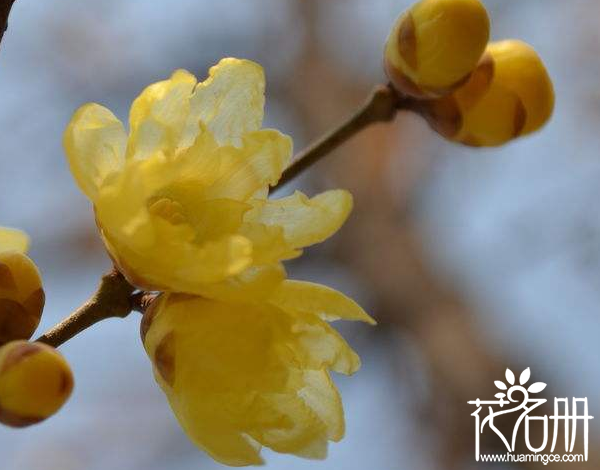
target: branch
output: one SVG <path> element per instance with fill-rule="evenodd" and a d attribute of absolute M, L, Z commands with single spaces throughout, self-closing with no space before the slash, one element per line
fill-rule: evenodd
<path fill-rule="evenodd" d="M 96 292 L 87 302 L 65 319 L 40 337 L 36 341 L 57 347 L 93 325 L 103 320 L 114 317 L 125 318 L 134 309 L 138 310 L 136 296 L 132 296 L 135 288 L 114 268 L 112 272 L 104 275 Z"/>
<path fill-rule="evenodd" d="M 8 27 L 8 18 L 13 4 L 15 0 L 0 0 L 0 42 L 1 42 L 4 34 Z"/>
<path fill-rule="evenodd" d="M 402 106 L 403 100 L 390 85 L 376 87 L 367 101 L 356 113 L 338 127 L 330 132 L 301 152 L 295 157 L 294 161 L 283 173 L 278 183 L 271 190 L 278 189 L 284 185 L 355 135 L 372 124 L 379 122 L 390 122 Z"/>

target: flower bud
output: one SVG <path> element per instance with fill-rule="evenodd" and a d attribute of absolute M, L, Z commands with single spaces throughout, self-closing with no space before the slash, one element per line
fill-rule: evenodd
<path fill-rule="evenodd" d="M 0 251 L 0 346 L 10 341 L 21 339 L 29 339 L 39 324 L 45 300 L 40 274 L 35 264 L 25 254 L 15 251 Z"/>
<path fill-rule="evenodd" d="M 73 388 L 73 378 L 71 370 L 67 362 L 58 351 L 50 346 L 40 343 L 21 341 L 15 341 L 0 347 L 0 422 L 13 427 L 24 427 L 41 422 L 57 412 L 69 398 Z"/>
<path fill-rule="evenodd" d="M 476 66 L 488 42 L 490 25 L 488 16 L 484 6 L 479 0 L 421 0 L 398 18 L 388 39 L 385 50 L 384 63 L 387 74 L 395 88 L 402 93 L 417 98 L 431 98 L 445 95 L 464 82 Z"/>
<path fill-rule="evenodd" d="M 476 69 L 467 83 L 448 96 L 422 104 L 420 109 L 435 130 L 448 139 L 472 146 L 499 146 L 515 138 L 534 132 L 543 126 L 551 117 L 554 106 L 554 96 L 553 85 L 542 61 L 533 48 L 525 43 L 515 40 L 507 40 L 490 44 Z"/>

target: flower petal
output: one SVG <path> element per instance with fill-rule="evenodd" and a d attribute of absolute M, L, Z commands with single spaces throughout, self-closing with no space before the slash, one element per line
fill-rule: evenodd
<path fill-rule="evenodd" d="M 326 368 L 345 375 L 351 375 L 358 371 L 361 365 L 360 358 L 339 333 L 328 324 L 314 315 L 300 315 L 294 326 L 294 338 L 301 346 L 298 353 L 301 361 L 306 369 L 318 370 Z"/>
<path fill-rule="evenodd" d="M 209 189 L 207 188 L 206 198 L 229 198 L 241 200 L 246 200 L 258 191 L 276 183 L 290 160 L 292 152 L 292 142 L 289 137 L 275 130 L 262 130 L 245 134 L 242 139 L 242 144 L 240 148 L 225 146 L 216 150 L 211 158 L 217 159 L 219 163 L 219 176 Z"/>
<path fill-rule="evenodd" d="M 263 70 L 261 66 L 251 61 L 231 58 L 226 58 L 210 69 L 208 79 L 197 86 L 190 102 L 191 109 L 184 140 L 189 145 L 194 140 L 198 125 L 198 121 L 202 121 L 214 135 L 218 143 L 222 145 L 228 144 L 240 146 L 243 134 L 261 129 L 263 116 L 265 81 Z"/>
<path fill-rule="evenodd" d="M 276 263 L 282 260 L 287 260 L 295 258 L 301 255 L 301 251 L 293 248 L 288 244 L 284 237 L 283 229 L 278 226 L 268 226 L 258 223 L 246 223 L 241 228 L 240 233 L 252 241 L 253 245 L 253 259 L 255 264 L 259 265 Z"/>
<path fill-rule="evenodd" d="M 246 215 L 245 220 L 252 220 L 269 225 L 277 225 L 283 227 L 286 239 L 292 247 L 299 248 L 315 244 L 323 241 L 335 233 L 343 224 L 351 212 L 353 204 L 352 197 L 349 192 L 342 190 L 330 190 L 310 198 L 299 191 L 290 196 L 275 200 L 253 200 L 254 209 Z"/>
<path fill-rule="evenodd" d="M 242 302 L 262 300 L 268 297 L 286 277 L 285 268 L 280 264 L 273 264 L 275 265 L 252 266 L 236 276 L 232 277 L 221 282 L 200 286 L 198 294 L 211 299 L 217 299 L 229 302 Z"/>
<path fill-rule="evenodd" d="M 29 238 L 27 234 L 21 230 L 4 227 L 0 227 L 0 252 L 9 251 L 15 251 L 21 253 L 26 253 L 29 246 Z"/>
<path fill-rule="evenodd" d="M 123 167 L 127 137 L 122 124 L 111 111 L 100 105 L 93 103 L 89 103 L 78 109 L 72 118 L 65 132 L 63 142 L 70 169 L 81 190 L 93 201 L 107 176 Z"/>
<path fill-rule="evenodd" d="M 327 321 L 346 320 L 363 321 L 372 325 L 376 324 L 375 320 L 371 317 L 354 301 L 338 291 L 322 285 L 308 282 L 289 280 L 283 281 L 269 298 L 269 302 L 287 312 L 301 312 L 314 314 Z"/>
<path fill-rule="evenodd" d="M 343 437 L 345 432 L 345 423 L 342 402 L 340 394 L 326 370 L 310 370 L 304 372 L 305 387 L 299 391 L 299 396 L 317 413 L 319 417 L 326 425 L 328 433 L 327 438 L 335 442 L 339 442 Z"/>
<path fill-rule="evenodd" d="M 190 108 L 190 98 L 196 82 L 196 77 L 184 70 L 177 70 L 172 75 L 170 79 L 158 82 L 149 86 L 136 98 L 131 107 L 129 120 L 130 126 L 130 138 L 127 150 L 127 158 L 142 159 L 147 157 L 158 151 L 168 151 L 175 152 L 179 146 L 179 141 L 188 117 Z"/>

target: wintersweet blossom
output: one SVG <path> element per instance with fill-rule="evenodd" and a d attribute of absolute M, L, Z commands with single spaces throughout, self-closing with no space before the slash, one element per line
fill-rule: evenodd
<path fill-rule="evenodd" d="M 228 300 L 264 297 L 286 277 L 281 261 L 300 256 L 302 248 L 328 238 L 343 224 L 352 207 L 352 197 L 344 190 L 327 191 L 311 199 L 299 192 L 281 199 L 268 199 L 269 187 L 276 184 L 292 155 L 292 139 L 275 130 L 262 129 L 265 81 L 262 67 L 250 61 L 228 58 L 211 68 L 208 79 L 200 83 L 188 71 L 178 70 L 169 79 L 148 86 L 134 102 L 130 110 L 128 134 L 121 122 L 106 108 L 98 104 L 85 104 L 74 115 L 65 133 L 64 144 L 71 170 L 79 186 L 94 205 L 97 223 L 108 252 L 119 269 L 133 285 L 144 289 L 187 293 Z"/>
<path fill-rule="evenodd" d="M 258 302 L 236 304 L 180 294 L 161 295 L 145 313 L 141 330 L 145 348 L 154 365 L 155 375 L 181 425 L 193 442 L 221 463 L 238 466 L 263 463 L 260 453 L 261 446 L 307 458 L 325 458 L 329 441 L 338 441 L 343 437 L 345 426 L 341 397 L 329 375 L 329 369 L 344 374 L 353 374 L 360 366 L 359 357 L 327 322 L 336 319 L 357 320 L 375 323 L 356 303 L 338 292 L 320 285 L 296 281 L 284 281 L 268 298 Z"/>

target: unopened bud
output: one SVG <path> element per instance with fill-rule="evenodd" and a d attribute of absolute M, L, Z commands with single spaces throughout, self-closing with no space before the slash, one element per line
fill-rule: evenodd
<path fill-rule="evenodd" d="M 498 146 L 518 137 L 534 132 L 543 126 L 551 117 L 554 106 L 554 96 L 553 85 L 542 61 L 533 48 L 525 43 L 515 40 L 508 40 L 490 44 L 478 66 L 467 83 L 450 95 L 430 102 L 421 103 L 421 110 L 434 129 L 448 139 L 472 146 Z"/>
<path fill-rule="evenodd" d="M 15 251 L 0 251 L 0 346 L 10 341 L 29 339 L 39 324 L 44 306 L 45 297 L 40 274 L 35 264 L 25 254 Z"/>
<path fill-rule="evenodd" d="M 484 6 L 479 0 L 421 0 L 398 18 L 388 39 L 385 50 L 384 63 L 389 78 L 396 89 L 406 95 L 417 98 L 431 98 L 445 95 L 466 81 L 476 66 L 488 42 L 490 25 L 488 16 Z"/>
<path fill-rule="evenodd" d="M 41 422 L 56 413 L 68 399 L 73 389 L 73 376 L 69 365 L 60 353 L 50 346 L 40 343 L 21 341 L 15 341 L 0 347 L 0 422 L 13 427 L 24 427 Z"/>

